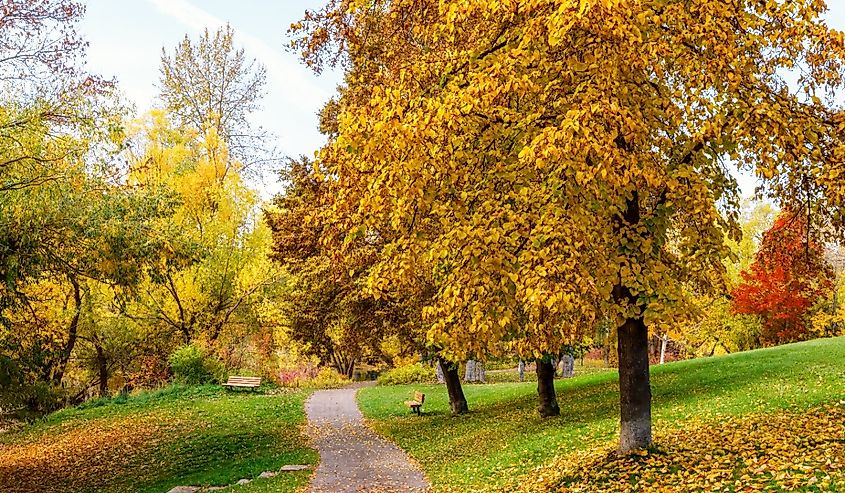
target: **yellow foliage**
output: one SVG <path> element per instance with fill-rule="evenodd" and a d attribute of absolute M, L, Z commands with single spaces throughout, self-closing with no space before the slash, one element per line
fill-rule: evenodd
<path fill-rule="evenodd" d="M 55 430 L 32 440 L 0 447 L 0 482 L 8 492 L 39 491 L 43 485 L 63 485 L 62 491 L 71 491 L 107 481 L 121 471 L 129 469 L 137 455 L 151 449 L 160 443 L 172 440 L 171 436 L 185 429 L 187 423 L 176 416 L 165 416 L 150 414 L 110 420 L 101 419 L 81 426 Z M 109 460 L 97 460 L 106 456 Z"/>
<path fill-rule="evenodd" d="M 845 402 L 802 412 L 798 411 L 763 414 L 693 423 L 681 429 L 657 433 L 654 449 L 619 458 L 612 447 L 601 447 L 560 457 L 511 483 L 505 490 L 513 493 L 542 492 L 566 492 L 649 493 L 705 491 L 794 491 L 800 488 L 812 491 L 838 491 L 845 481 Z"/>
<path fill-rule="evenodd" d="M 324 241 L 333 242 L 367 231 L 386 243 L 378 265 L 370 270 L 365 286 L 375 297 L 388 298 L 431 287 L 422 312 L 427 343 L 453 359 L 513 349 L 525 355 L 553 351 L 590 333 L 598 319 L 644 318 L 658 333 L 670 329 L 666 323 L 687 310 L 684 288 L 723 294 L 727 285 L 725 261 L 736 256 L 725 240 L 739 238 L 738 185 L 722 161 L 723 155 L 765 180 L 771 192 L 789 202 L 813 190 L 812 211 L 835 227 L 845 226 L 837 213 L 845 204 L 845 181 L 835 179 L 841 172 L 845 114 L 815 99 L 791 95 L 775 75 L 799 63 L 807 66 L 800 83 L 808 95 L 839 87 L 845 63 L 843 37 L 819 21 L 823 3 L 813 0 L 745 3 L 744 9 L 720 0 L 689 2 L 498 0 L 384 2 L 381 9 L 361 9 L 362 2 L 333 2 L 309 40 L 301 42 L 306 60 L 317 65 L 335 40 L 353 60 L 337 105 L 336 130 L 316 163 L 335 200 L 320 219 L 331 227 Z"/>

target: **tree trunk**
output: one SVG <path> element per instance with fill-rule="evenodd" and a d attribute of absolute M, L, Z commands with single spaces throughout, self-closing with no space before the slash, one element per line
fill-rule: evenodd
<path fill-rule="evenodd" d="M 518 365 L 519 382 L 524 382 L 525 376 L 525 364 L 524 360 L 520 359 Z"/>
<path fill-rule="evenodd" d="M 647 447 L 651 444 L 651 397 L 648 352 L 648 331 L 642 318 L 628 318 L 618 330 L 618 349 L 621 422 L 619 452 L 624 453 Z"/>
<path fill-rule="evenodd" d="M 444 384 L 445 382 L 445 377 L 443 367 L 438 359 L 435 363 L 436 371 L 436 375 L 438 384 Z"/>
<path fill-rule="evenodd" d="M 566 354 L 561 357 L 561 376 L 564 378 L 570 378 L 574 377 L 575 358 L 571 354 Z"/>
<path fill-rule="evenodd" d="M 541 417 L 560 416 L 560 411 L 556 397 L 556 393 L 554 385 L 555 369 L 552 362 L 548 362 L 543 360 L 536 360 L 536 372 L 538 380 L 538 388 L 539 404 L 538 411 Z"/>
<path fill-rule="evenodd" d="M 475 381 L 475 368 L 476 364 L 475 360 L 470 359 L 466 361 L 465 366 L 464 382 L 471 382 Z"/>
<path fill-rule="evenodd" d="M 450 401 L 451 411 L 453 415 L 463 414 L 468 412 L 468 405 L 462 389 L 458 366 L 443 359 L 438 359 L 444 370 L 445 381 Z"/>
<path fill-rule="evenodd" d="M 68 278 L 73 288 L 74 310 L 74 314 L 68 328 L 68 339 L 62 351 L 58 365 L 52 376 L 52 383 L 57 386 L 61 385 L 66 368 L 72 354 L 77 338 L 78 328 L 82 307 L 82 298 L 80 286 L 75 276 L 69 274 Z"/>
<path fill-rule="evenodd" d="M 108 367 L 108 362 L 104 351 L 98 340 L 95 340 L 96 357 L 99 375 L 99 397 L 107 397 L 109 393 L 108 386 L 108 380 L 109 376 Z"/>
<path fill-rule="evenodd" d="M 649 374 L 648 332 L 641 310 L 638 315 L 627 318 L 617 330 L 617 347 L 620 395 L 620 432 L 619 453 L 625 453 L 647 447 L 652 443 L 651 428 L 651 395 Z M 638 194 L 635 190 L 626 202 L 626 208 L 616 219 L 615 229 L 618 234 L 632 235 L 640 220 L 640 208 Z M 621 281 L 613 287 L 612 293 L 615 302 L 622 306 L 636 307 L 638 299 Z"/>
<path fill-rule="evenodd" d="M 661 338 L 660 356 L 659 360 L 659 364 L 664 364 L 665 360 L 665 354 L 668 340 L 668 336 L 664 334 Z"/>

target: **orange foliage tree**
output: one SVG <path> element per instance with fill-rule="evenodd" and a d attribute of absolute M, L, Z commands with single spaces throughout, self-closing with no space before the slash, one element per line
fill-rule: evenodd
<path fill-rule="evenodd" d="M 825 260 L 823 247 L 810 233 L 807 221 L 803 214 L 787 211 L 780 214 L 773 226 L 766 233 L 754 261 L 749 268 L 741 273 L 743 281 L 733 292 L 733 308 L 736 313 L 760 315 L 762 322 L 761 342 L 765 344 L 778 344 L 805 339 L 808 333 L 805 323 L 805 317 L 814 304 L 833 287 L 833 271 Z"/>

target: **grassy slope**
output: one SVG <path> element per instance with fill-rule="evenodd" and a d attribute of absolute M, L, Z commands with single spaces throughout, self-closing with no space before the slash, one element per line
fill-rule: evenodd
<path fill-rule="evenodd" d="M 233 483 L 242 478 L 252 478 L 266 470 L 274 470 L 285 464 L 314 464 L 318 457 L 306 444 L 300 430 L 304 422 L 303 402 L 307 393 L 299 391 L 273 395 L 227 392 L 215 387 L 173 387 L 127 399 L 101 402 L 56 413 L 39 423 L 22 431 L 0 435 L 0 484 L 4 492 L 28 491 L 51 492 L 164 492 L 177 485 L 223 485 Z M 285 473 L 287 474 L 233 490 L 246 492 L 271 491 L 293 491 L 307 483 L 310 472 Z"/>
<path fill-rule="evenodd" d="M 557 382 L 558 397 L 563 416 L 546 420 L 537 418 L 535 383 L 464 386 L 471 410 L 469 416 L 449 417 L 446 390 L 435 385 L 366 388 L 358 395 L 362 410 L 377 430 L 394 440 L 420 462 L 436 486 L 469 489 L 500 484 L 558 455 L 614 440 L 618 431 L 618 389 L 616 372 L 587 375 Z M 678 362 L 652 368 L 653 410 L 656 428 L 678 427 L 693 419 L 735 416 L 786 409 L 800 410 L 845 398 L 843 380 L 845 368 L 845 338 L 840 337 L 712 358 Z M 426 393 L 425 414 L 421 417 L 411 416 L 402 403 L 415 388 Z"/>

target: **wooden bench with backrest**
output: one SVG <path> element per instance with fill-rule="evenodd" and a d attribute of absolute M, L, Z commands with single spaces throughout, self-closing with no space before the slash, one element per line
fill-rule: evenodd
<path fill-rule="evenodd" d="M 230 376 L 227 381 L 223 386 L 229 388 L 245 388 L 254 389 L 259 387 L 263 378 L 259 377 L 231 376 Z"/>
<path fill-rule="evenodd" d="M 425 394 L 415 390 L 413 400 L 408 400 L 403 403 L 410 408 L 412 412 L 414 412 L 419 415 L 421 415 L 421 408 L 424 402 L 425 398 Z"/>

